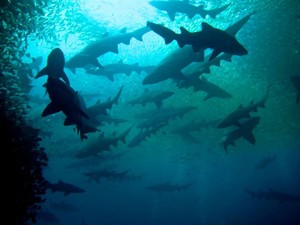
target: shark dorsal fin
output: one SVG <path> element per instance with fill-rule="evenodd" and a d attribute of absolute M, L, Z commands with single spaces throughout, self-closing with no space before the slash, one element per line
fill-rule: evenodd
<path fill-rule="evenodd" d="M 183 27 L 180 27 L 180 30 L 183 35 L 186 35 L 190 33 L 188 30 Z"/>
<path fill-rule="evenodd" d="M 58 181 L 59 184 L 62 184 L 63 182 L 60 178 Z"/>
<path fill-rule="evenodd" d="M 212 26 L 205 22 L 202 22 L 202 31 L 209 31 L 214 29 Z"/>

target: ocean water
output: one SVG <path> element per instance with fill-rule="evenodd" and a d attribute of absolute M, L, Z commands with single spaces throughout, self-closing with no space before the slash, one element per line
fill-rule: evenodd
<path fill-rule="evenodd" d="M 16 37 L 20 34 L 23 38 L 19 42 L 25 54 L 19 56 L 20 60 L 27 65 L 26 69 L 32 72 L 29 82 L 31 86 L 26 92 L 28 109 L 27 121 L 34 127 L 40 129 L 41 144 L 49 158 L 48 165 L 44 170 L 44 176 L 52 185 L 60 181 L 80 187 L 85 192 L 67 194 L 48 187 L 36 224 L 89 225 L 163 225 L 300 225 L 300 104 L 296 102 L 297 90 L 291 80 L 291 76 L 300 76 L 300 2 L 295 0 L 205 1 L 204 9 L 209 10 L 230 4 L 214 18 L 208 15 L 202 17 L 198 14 L 191 18 L 183 13 L 176 13 L 174 22 L 165 11 L 154 7 L 146 0 L 99 0 L 57 1 L 53 0 L 46 3 L 33 1 L 35 6 L 25 3 L 33 13 L 23 12 L 28 23 L 35 25 L 29 30 L 16 31 Z M 213 84 L 229 93 L 232 97 L 228 98 L 217 96 L 206 99 L 208 89 L 196 90 L 192 87 L 182 88 L 182 81 L 167 79 L 151 84 L 142 84 L 152 70 L 131 71 L 127 74 L 119 72 L 105 76 L 89 74 L 88 70 L 100 69 L 91 64 L 76 69 L 74 74 L 67 66 L 63 69 L 70 81 L 71 88 L 81 96 L 87 107 L 111 101 L 121 89 L 120 98 L 106 112 L 109 117 L 124 120 L 119 123 L 110 123 L 100 118 L 101 124 L 93 124 L 99 131 L 86 133 L 87 139 L 81 139 L 74 125 L 64 126 L 66 116 L 61 111 L 42 118 L 42 113 L 51 100 L 43 85 L 48 80 L 46 75 L 35 80 L 35 75 L 47 65 L 47 58 L 53 49 L 60 48 L 67 62 L 86 47 L 102 39 L 129 33 L 146 26 L 147 21 L 162 25 L 179 34 L 181 26 L 192 32 L 201 31 L 201 23 L 205 22 L 223 31 L 250 13 L 252 14 L 248 21 L 243 25 L 235 37 L 248 51 L 247 55 L 232 55 L 229 60 L 223 60 L 218 64 L 206 65 L 212 49 L 205 49 L 205 60 L 196 64 L 211 71 L 196 70 L 196 77 Z M 140 40 L 132 38 L 129 43 L 117 43 L 118 53 L 108 51 L 96 58 L 103 67 L 120 63 L 157 69 L 165 62 L 172 61 L 162 73 L 171 77 L 178 70 L 174 54 L 181 49 L 175 40 L 167 44 L 159 34 L 149 29 Z M 217 124 L 233 111 L 252 105 L 265 98 L 265 105 L 250 113 L 249 117 L 260 117 L 259 123 L 246 135 L 238 124 L 218 129 Z M 139 96 L 148 96 L 169 90 L 173 94 L 161 100 L 161 106 L 152 101 L 144 104 L 129 104 Z M 251 133 L 255 139 L 253 143 L 242 136 L 226 148 L 223 141 L 226 135 L 236 129 L 240 129 L 237 133 L 245 136 Z M 102 151 L 105 141 L 100 138 L 115 139 L 128 130 L 126 136 Z M 97 151 L 91 157 L 79 158 L 78 154 L 83 151 Z M 141 132 L 152 132 L 144 140 L 133 142 Z M 196 107 L 182 114 L 178 111 L 183 107 Z M 188 3 L 196 6 L 202 2 L 194 0 Z M 38 57 L 40 61 L 37 68 L 32 66 Z M 4 29 L 9 23 L 7 19 L 2 22 Z M 36 13 L 36 7 L 41 8 L 42 13 Z M 87 176 L 92 172 L 99 172 L 94 176 Z M 10 42 L 3 52 L 7 54 Z M 243 116 L 241 123 L 249 119 Z M 147 125 L 140 129 L 144 121 Z M 198 126 L 183 127 L 189 124 Z"/>

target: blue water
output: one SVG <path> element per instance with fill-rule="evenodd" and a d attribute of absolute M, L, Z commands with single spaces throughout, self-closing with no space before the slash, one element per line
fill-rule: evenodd
<path fill-rule="evenodd" d="M 61 113 L 42 118 L 41 113 L 50 101 L 42 86 L 46 80 L 46 76 L 32 81 L 33 87 L 29 93 L 31 110 L 28 115 L 34 120 L 34 126 L 44 131 L 54 132 L 50 137 L 44 137 L 41 143 L 49 157 L 49 164 L 44 173 L 49 181 L 56 183 L 59 179 L 85 189 L 85 193 L 72 193 L 66 196 L 59 192 L 46 191 L 46 200 L 41 209 L 53 213 L 59 221 L 53 224 L 77 225 L 160 225 L 164 224 L 183 225 L 300 225 L 300 201 L 280 203 L 276 200 L 254 199 L 244 190 L 265 191 L 272 189 L 300 197 L 299 173 L 300 169 L 300 105 L 295 103 L 296 91 L 288 78 L 292 75 L 299 75 L 300 25 L 299 15 L 300 3 L 294 0 L 284 1 L 235 1 L 215 19 L 196 16 L 192 19 L 182 14 L 176 14 L 176 21 L 171 21 L 167 14 L 156 9 L 145 0 L 107 0 L 93 1 L 82 0 L 74 2 L 65 0 L 60 3 L 51 2 L 46 9 L 48 20 L 44 20 L 36 31 L 46 38 L 35 38 L 37 34 L 33 34 L 28 49 L 32 57 L 43 56 L 42 69 L 47 63 L 47 57 L 51 50 L 57 47 L 61 48 L 67 60 L 87 45 L 99 39 L 105 31 L 110 35 L 117 35 L 125 26 L 129 32 L 146 25 L 148 20 L 159 24 L 163 24 L 178 33 L 180 25 L 194 32 L 201 30 L 200 23 L 205 21 L 220 29 L 224 29 L 249 13 L 256 12 L 238 34 L 237 38 L 248 50 L 248 56 L 233 56 L 231 62 L 222 62 L 220 66 L 212 66 L 210 74 L 203 74 L 204 77 L 225 89 L 234 96 L 230 99 L 214 98 L 204 101 L 205 92 L 195 92 L 191 89 L 178 89 L 171 79 L 156 84 L 145 86 L 141 84 L 147 73 L 117 74 L 113 83 L 104 77 L 87 74 L 84 69 L 78 69 L 76 74 L 65 68 L 66 73 L 70 80 L 72 88 L 83 96 L 88 106 L 92 105 L 98 101 L 103 102 L 116 94 L 123 84 L 124 88 L 118 103 L 109 111 L 109 115 L 128 120 L 118 125 L 106 124 L 100 127 L 106 136 L 118 135 L 128 128 L 133 127 L 126 139 L 126 143 L 119 142 L 110 153 L 126 153 L 118 159 L 100 160 L 98 164 L 75 169 L 67 167 L 81 160 L 75 159 L 75 154 L 88 143 L 99 137 L 99 132 L 87 134 L 88 139 L 81 141 L 73 126 L 63 126 L 65 116 Z M 253 114 L 261 117 L 260 124 L 253 130 L 257 142 L 253 145 L 243 139 L 236 140 L 236 146 L 229 146 L 226 154 L 221 144 L 222 136 L 231 129 L 204 128 L 191 134 L 200 142 L 192 143 L 171 132 L 175 128 L 192 121 L 208 121 L 222 118 L 234 110 L 241 104 L 246 105 L 261 98 L 270 83 L 271 89 L 264 108 Z M 126 146 L 138 133 L 136 114 L 149 112 L 156 109 L 153 103 L 131 106 L 126 103 L 144 92 L 145 87 L 148 91 L 159 90 L 173 90 L 175 94 L 163 102 L 164 107 L 196 106 L 197 109 L 173 120 L 134 149 Z M 129 45 L 119 44 L 119 53 L 106 53 L 98 58 L 99 62 L 104 65 L 121 61 L 129 64 L 138 63 L 142 66 L 158 65 L 162 60 L 178 47 L 176 42 L 166 45 L 160 36 L 151 31 L 144 35 L 142 42 L 132 39 Z M 104 178 L 98 182 L 88 182 L 83 173 L 98 168 L 108 168 L 117 171 L 128 170 L 130 175 L 143 176 L 138 180 L 111 180 Z M 186 190 L 162 193 L 152 192 L 144 187 L 167 182 L 173 184 L 191 184 Z M 276 155 L 276 160 L 264 169 L 256 169 L 255 166 L 262 158 Z M 56 202 L 63 202 L 74 206 L 78 211 L 65 212 L 50 205 Z M 230 1 L 213 1 L 205 3 L 207 8 L 220 7 Z M 52 224 L 40 218 L 36 224 Z M 199 4 L 199 1 L 189 1 L 193 4 Z"/>

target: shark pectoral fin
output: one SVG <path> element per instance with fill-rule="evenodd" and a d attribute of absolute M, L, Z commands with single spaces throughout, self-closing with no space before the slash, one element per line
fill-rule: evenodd
<path fill-rule="evenodd" d="M 244 133 L 243 137 L 252 144 L 256 144 L 254 143 L 256 142 L 254 134 L 251 132 L 249 132 L 245 134 Z"/>
<path fill-rule="evenodd" d="M 172 78 L 177 81 L 187 80 L 188 78 L 180 71 L 176 72 L 178 73 L 174 73 Z"/>
<path fill-rule="evenodd" d="M 211 98 L 212 97 L 213 97 L 209 92 L 204 98 L 203 100 L 205 101 Z"/>
<path fill-rule="evenodd" d="M 114 45 L 116 46 L 112 46 L 111 51 L 112 52 L 116 54 L 120 53 L 119 52 L 118 47 L 118 45 Z"/>
<path fill-rule="evenodd" d="M 82 116 L 88 119 L 90 118 L 82 109 L 78 108 L 79 111 Z"/>
<path fill-rule="evenodd" d="M 67 117 L 64 122 L 64 126 L 75 125 L 75 123 L 70 119 L 72 118 Z"/>
<path fill-rule="evenodd" d="M 48 70 L 47 67 L 43 68 L 35 77 L 35 79 L 36 79 L 40 77 L 48 74 Z"/>
<path fill-rule="evenodd" d="M 101 69 L 105 69 L 104 68 L 95 57 L 92 61 L 92 65 L 93 65 Z"/>
<path fill-rule="evenodd" d="M 76 74 L 76 69 L 74 68 L 67 68 L 74 74 Z"/>
<path fill-rule="evenodd" d="M 61 75 L 60 74 L 61 77 L 68 86 L 70 86 L 70 82 L 65 72 L 63 71 Z"/>
<path fill-rule="evenodd" d="M 46 107 L 42 113 L 42 117 L 45 117 L 49 115 L 54 114 L 62 110 L 61 109 L 61 108 L 56 105 L 52 102 L 50 102 Z"/>
<path fill-rule="evenodd" d="M 210 72 L 210 67 L 206 67 L 203 72 L 207 74 L 210 74 L 211 70 Z"/>
<path fill-rule="evenodd" d="M 198 62 L 203 62 L 204 60 L 205 53 L 204 50 L 199 51 L 201 50 L 199 48 L 197 52 L 196 50 L 197 54 L 196 52 L 196 57 L 195 61 Z M 194 47 L 193 50 L 195 53 Z"/>
<path fill-rule="evenodd" d="M 114 75 L 110 73 L 108 74 L 107 74 L 104 76 L 112 82 L 114 82 Z"/>
<path fill-rule="evenodd" d="M 158 109 L 161 108 L 162 104 L 162 101 L 161 100 L 158 100 L 154 101 L 155 104 Z"/>
<path fill-rule="evenodd" d="M 168 15 L 173 22 L 175 19 L 175 12 L 174 11 L 170 11 L 169 10 Z"/>
<path fill-rule="evenodd" d="M 210 61 L 216 58 L 221 52 L 222 51 L 216 50 L 215 49 L 209 59 L 209 61 Z"/>

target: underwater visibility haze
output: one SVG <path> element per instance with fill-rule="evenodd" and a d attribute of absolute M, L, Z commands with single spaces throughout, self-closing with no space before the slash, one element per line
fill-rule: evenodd
<path fill-rule="evenodd" d="M 111 225 L 289 225 L 300 225 L 300 2 L 295 0 L 200 1 L 196 0 L 170 1 L 130 0 L 61 0 L 30 0 L 20 1 L 2 1 L 0 31 L 2 52 L 0 64 L 1 138 L 9 165 L 6 169 L 12 173 L 7 212 L 13 212 L 12 224 Z"/>

